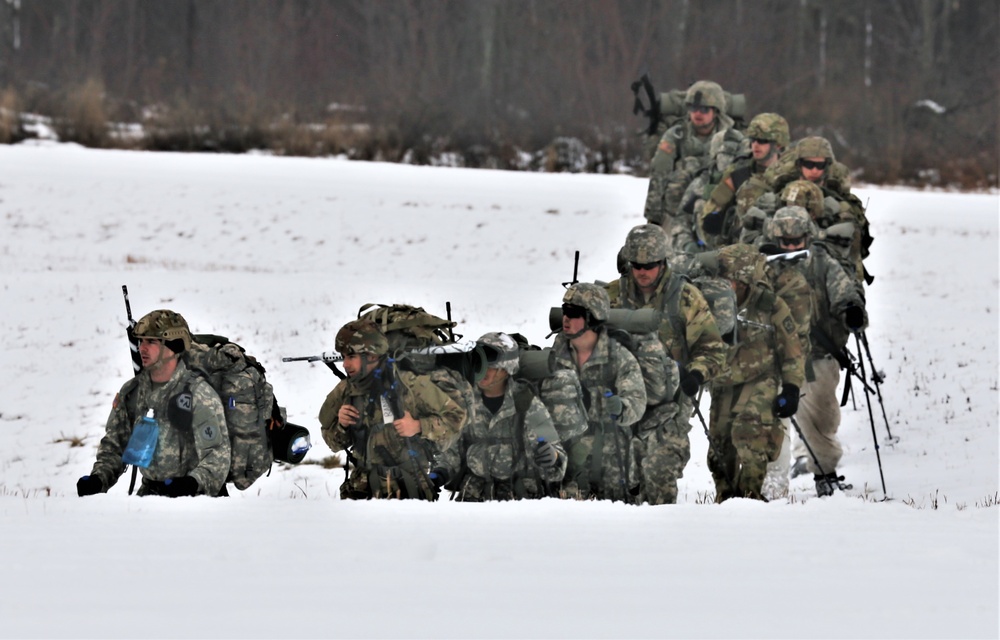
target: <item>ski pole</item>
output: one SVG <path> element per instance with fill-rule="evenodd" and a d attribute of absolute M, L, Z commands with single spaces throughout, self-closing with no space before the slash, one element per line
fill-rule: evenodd
<path fill-rule="evenodd" d="M 883 374 L 879 373 L 874 364 L 865 332 L 861 332 L 855 335 L 859 342 L 858 346 L 859 350 L 859 361 L 861 345 L 863 345 L 871 370 L 871 378 L 874 384 L 887 432 L 889 444 L 894 444 L 899 441 L 898 437 L 892 435 L 888 420 L 885 411 L 884 404 L 880 388 L 880 383 L 884 381 Z"/>
<path fill-rule="evenodd" d="M 873 442 L 877 458 L 884 498 L 888 498 L 885 485 L 884 477 L 880 455 L 880 448 L 878 443 L 873 413 L 871 405 L 868 385 L 863 383 L 865 391 L 866 401 L 873 438 Z M 864 362 L 859 360 L 858 364 L 861 371 L 861 375 L 863 382 L 865 375 Z"/>
<path fill-rule="evenodd" d="M 804 435 L 798 423 L 792 415 L 790 420 L 796 432 L 812 458 L 817 469 L 822 476 L 829 477 L 823 468 L 813 450 Z M 844 476 L 835 476 L 836 487 L 842 491 L 853 488 L 853 486 L 844 483 Z"/>

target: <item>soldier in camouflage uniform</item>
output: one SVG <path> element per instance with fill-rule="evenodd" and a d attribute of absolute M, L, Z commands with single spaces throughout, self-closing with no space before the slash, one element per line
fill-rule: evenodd
<path fill-rule="evenodd" d="M 505 500 L 543 497 L 549 495 L 550 486 L 558 487 L 566 471 L 567 457 L 546 407 L 526 382 L 513 379 L 519 368 L 519 347 L 512 337 L 503 333 L 486 333 L 476 342 L 486 355 L 488 367 L 482 379 L 477 382 L 476 407 L 474 418 L 463 430 L 457 446 L 443 453 L 434 474 L 452 480 L 456 490 L 455 499 L 461 501 Z"/>
<path fill-rule="evenodd" d="M 726 369 L 712 381 L 708 465 L 715 481 L 717 503 L 735 497 L 763 499 L 762 486 L 768 463 L 776 459 L 781 448 L 782 432 L 778 419 L 795 414 L 800 389 L 804 381 L 804 357 L 796 334 L 797 329 L 786 304 L 774 294 L 765 274 L 765 258 L 755 248 L 743 243 L 721 248 L 718 255 L 720 276 L 730 279 L 736 295 L 739 310 L 735 339 L 729 348 Z"/>
<path fill-rule="evenodd" d="M 106 427 L 106 433 L 99 445 L 96 461 L 89 475 L 81 478 L 77 484 L 78 494 L 84 496 L 106 491 L 115 484 L 125 469 L 122 455 L 137 423 L 151 411 L 159 427 L 156 445 L 151 464 L 141 470 L 142 482 L 137 495 L 161 495 L 171 497 L 202 495 L 226 495 L 224 489 L 230 466 L 230 442 L 221 400 L 210 384 L 187 368 L 180 356 L 191 344 L 191 335 L 187 323 L 181 315 L 169 310 L 156 310 L 140 319 L 132 332 L 138 340 L 143 369 L 124 385 L 116 396 Z"/>
<path fill-rule="evenodd" d="M 684 122 L 671 127 L 662 136 L 650 165 L 650 178 L 644 215 L 649 222 L 663 226 L 670 234 L 684 191 L 695 175 L 708 165 L 711 137 L 733 128 L 733 121 L 726 113 L 725 94 L 717 83 L 703 80 L 694 83 L 687 91 L 685 99 L 688 115 Z"/>
<path fill-rule="evenodd" d="M 439 488 L 430 476 L 431 462 L 440 451 L 447 449 L 456 443 L 468 412 L 438 386 L 429 376 L 402 369 L 387 357 L 389 341 L 373 321 L 364 319 L 350 322 L 340 329 L 335 340 L 336 349 L 344 356 L 344 368 L 348 378 L 340 382 L 325 399 L 319 414 L 322 436 L 332 451 L 345 450 L 353 467 L 341 488 L 341 499 L 396 498 L 436 500 Z"/>
<path fill-rule="evenodd" d="M 699 212 L 697 228 L 706 245 L 717 247 L 739 242 L 743 225 L 736 206 L 737 202 L 752 202 L 770 190 L 763 176 L 768 167 L 774 164 L 790 141 L 789 126 L 783 117 L 775 113 L 765 113 L 756 115 L 750 122 L 746 134 L 751 143 L 751 156 L 733 163 L 722 176 Z"/>
<path fill-rule="evenodd" d="M 862 261 L 870 254 L 868 249 L 873 240 L 871 235 L 863 204 L 850 190 L 850 178 L 848 168 L 836 160 L 831 145 L 827 139 L 817 136 L 801 139 L 795 146 L 794 153 L 788 154 L 779 162 L 769 168 L 765 175 L 774 192 L 778 192 L 791 181 L 801 179 L 807 180 L 819 186 L 823 193 L 826 212 L 822 219 L 816 220 L 821 229 L 845 220 L 854 222 L 854 226 L 849 230 L 852 234 L 846 258 L 840 260 L 847 270 L 853 273 L 858 280 L 870 284 L 873 279 L 866 271 Z M 845 233 L 842 227 L 838 234 Z"/>
<path fill-rule="evenodd" d="M 568 440 L 565 445 L 569 458 L 561 495 L 568 498 L 587 499 L 591 498 L 633 502 L 638 491 L 638 480 L 631 438 L 631 426 L 641 418 L 647 403 L 645 384 L 638 362 L 625 346 L 610 337 L 604 327 L 610 308 L 606 291 L 598 285 L 580 283 L 570 286 L 563 298 L 562 330 L 554 339 L 555 368 L 572 369 L 578 373 L 588 414 L 588 428 L 582 435 Z"/>
<path fill-rule="evenodd" d="M 631 309 L 653 308 L 661 312 L 663 317 L 658 334 L 669 356 L 677 361 L 681 369 L 680 387 L 683 392 L 674 400 L 649 409 L 636 428 L 642 497 L 651 504 L 675 503 L 677 498 L 677 482 L 690 458 L 689 430 L 694 398 L 702 384 L 718 373 L 724 365 L 726 349 L 715 318 L 698 288 L 672 272 L 667 264 L 667 239 L 665 231 L 656 225 L 648 224 L 635 227 L 628 233 L 622 255 L 627 265 L 627 273 L 607 286 L 612 308 Z"/>
<path fill-rule="evenodd" d="M 799 207 L 788 207 L 778 211 L 768 227 L 766 241 L 779 251 L 790 252 L 810 248 L 809 257 L 793 266 L 802 270 L 810 286 L 812 299 L 810 367 L 796 419 L 808 446 L 799 438 L 792 449 L 796 459 L 791 475 L 813 472 L 818 495 L 831 495 L 838 479 L 836 467 L 842 457 L 842 448 L 837 437 L 841 416 L 836 390 L 839 383 L 839 370 L 849 363 L 845 348 L 850 332 L 861 331 L 867 326 L 864 296 L 860 283 L 849 275 L 837 261 L 830 256 L 822 242 L 812 242 L 814 228 L 806 211 Z"/>

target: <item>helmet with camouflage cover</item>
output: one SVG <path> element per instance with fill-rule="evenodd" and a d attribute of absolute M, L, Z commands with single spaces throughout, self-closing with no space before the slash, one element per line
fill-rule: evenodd
<path fill-rule="evenodd" d="M 811 237 L 814 232 L 813 224 L 808 212 L 801 206 L 787 206 L 778 210 L 770 222 L 770 230 L 769 235 L 774 238 L 796 238 Z"/>
<path fill-rule="evenodd" d="M 388 351 L 389 347 L 387 339 L 376 323 L 369 319 L 359 319 L 348 322 L 338 332 L 335 339 L 335 347 L 338 352 L 344 355 L 368 353 L 378 356 L 385 355 Z"/>
<path fill-rule="evenodd" d="M 746 133 L 747 137 L 774 142 L 781 147 L 787 147 L 790 140 L 789 126 L 786 120 L 781 115 L 774 113 L 761 113 L 754 117 L 749 124 Z"/>
<path fill-rule="evenodd" d="M 718 249 L 719 276 L 734 281 L 750 285 L 763 277 L 763 271 L 766 260 L 756 247 L 746 244 L 738 243 Z"/>
<path fill-rule="evenodd" d="M 668 242 L 667 235 L 663 227 L 653 224 L 645 224 L 634 227 L 628 234 L 623 251 L 623 258 L 628 262 L 644 264 L 659 262 L 666 260 L 668 253 Z"/>
<path fill-rule="evenodd" d="M 828 159 L 831 164 L 835 159 L 831 144 L 827 139 L 819 136 L 810 136 L 799 141 L 796 146 L 796 156 L 798 159 L 809 158 L 823 158 Z"/>
<path fill-rule="evenodd" d="M 824 195 L 819 186 L 808 180 L 800 179 L 788 183 L 783 189 L 780 195 L 781 201 L 787 206 L 796 206 L 804 208 L 814 220 L 821 218 L 823 214 Z"/>
<path fill-rule="evenodd" d="M 605 322 L 609 315 L 610 303 L 607 291 L 599 285 L 588 283 L 576 283 L 568 288 L 563 298 L 563 304 L 577 306 L 587 310 L 591 320 L 597 324 Z M 588 321 L 588 325 L 593 324 Z"/>
<path fill-rule="evenodd" d="M 486 352 L 488 368 L 495 368 L 503 370 L 512 375 L 516 374 L 519 368 L 519 348 L 517 343 L 510 335 L 500 332 L 491 332 L 483 335 L 477 341 L 477 345 Z"/>
<path fill-rule="evenodd" d="M 181 315 L 171 310 L 162 309 L 152 311 L 141 318 L 136 324 L 132 332 L 134 337 L 139 338 L 162 340 L 166 346 L 176 353 L 181 353 L 190 348 L 191 340 L 191 333 L 187 322 Z"/>
<path fill-rule="evenodd" d="M 724 91 L 720 85 L 714 82 L 705 80 L 700 80 L 692 84 L 685 94 L 685 106 L 702 106 L 713 107 L 720 113 L 726 113 L 726 104 Z"/>

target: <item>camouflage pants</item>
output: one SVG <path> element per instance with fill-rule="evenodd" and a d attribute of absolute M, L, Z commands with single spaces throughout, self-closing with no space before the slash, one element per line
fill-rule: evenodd
<path fill-rule="evenodd" d="M 763 483 L 762 492 L 765 498 L 769 501 L 788 497 L 791 465 L 791 454 L 790 421 L 786 418 L 781 419 L 782 437 L 780 451 L 777 459 L 768 464 L 765 478 Z"/>
<path fill-rule="evenodd" d="M 720 502 L 731 497 L 762 498 L 762 487 L 768 463 L 778 458 L 783 433 L 779 421 L 773 414 L 772 405 L 778 393 L 778 384 L 775 378 L 769 376 L 748 383 L 727 387 L 712 386 L 709 437 L 708 465 L 716 485 L 716 501 Z"/>
<path fill-rule="evenodd" d="M 837 393 L 840 375 L 839 363 L 832 358 L 818 358 L 813 361 L 815 380 L 804 385 L 800 402 L 795 418 L 804 438 L 812 450 L 812 456 L 800 437 L 796 437 L 793 454 L 796 458 L 803 457 L 807 458 L 809 471 L 818 475 L 817 460 L 825 473 L 834 473 L 844 452 L 837 436 L 841 418 L 841 413 Z"/>
<path fill-rule="evenodd" d="M 666 504 L 675 504 L 677 500 L 677 480 L 683 476 L 683 471 L 690 458 L 690 443 L 688 435 L 691 427 L 689 409 L 683 410 L 675 403 L 668 403 L 647 411 L 638 424 L 634 441 L 638 469 L 640 493 L 637 501 L 653 505 Z"/>
<path fill-rule="evenodd" d="M 531 478 L 516 478 L 512 480 L 489 480 L 469 473 L 463 478 L 453 500 L 461 502 L 480 502 L 496 500 L 501 501 L 525 499 L 539 499 L 545 496 L 546 485 L 538 480 Z"/>
<path fill-rule="evenodd" d="M 638 488 L 638 477 L 635 461 L 635 449 L 630 430 L 614 427 L 614 431 L 596 434 L 592 432 L 569 441 L 566 446 L 568 463 L 564 481 L 560 493 L 561 497 L 575 499 L 602 499 L 616 501 L 634 502 L 634 496 Z"/>

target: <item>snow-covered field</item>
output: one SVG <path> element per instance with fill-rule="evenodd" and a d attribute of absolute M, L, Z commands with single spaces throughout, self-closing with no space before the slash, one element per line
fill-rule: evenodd
<path fill-rule="evenodd" d="M 447 301 L 467 338 L 492 330 L 518 331 L 544 345 L 549 307 L 558 305 L 579 249 L 581 281 L 612 278 L 617 249 L 631 227 L 640 223 L 646 181 L 626 176 L 554 175 L 417 167 L 336 160 L 97 151 L 46 143 L 0 147 L 0 346 L 0 637 L 998 637 L 998 204 L 998 196 L 861 188 L 876 238 L 869 267 L 877 279 L 868 292 L 872 357 L 887 376 L 881 391 L 896 446 L 885 446 L 886 428 L 876 403 L 874 437 L 863 393 L 843 415 L 844 473 L 856 489 L 817 500 L 810 478 L 797 478 L 788 502 L 704 504 L 712 487 L 700 424 L 692 429 L 693 453 L 676 507 L 547 501 L 510 504 L 342 502 L 335 496 L 343 474 L 314 464 L 279 469 L 230 500 L 129 498 L 125 480 L 106 495 L 77 499 L 74 482 L 89 471 L 113 395 L 131 373 L 120 286 L 128 285 L 135 317 L 162 306 L 182 312 L 196 332 L 226 334 L 260 358 L 290 419 L 314 429 L 313 463 L 331 455 L 319 436 L 315 414 L 336 378 L 320 364 L 282 363 L 280 358 L 332 351 L 334 332 L 366 302 L 407 302 L 444 316 Z M 875 440 L 889 500 L 883 494 Z"/>

